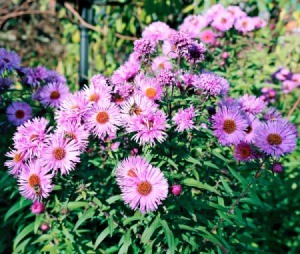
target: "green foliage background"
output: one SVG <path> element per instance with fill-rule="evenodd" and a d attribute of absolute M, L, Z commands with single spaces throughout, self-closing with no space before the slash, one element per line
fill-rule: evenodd
<path fill-rule="evenodd" d="M 300 154 L 299 149 L 285 159 L 285 172 L 281 175 L 274 175 L 262 168 L 260 175 L 256 175 L 259 165 L 240 165 L 237 169 L 229 150 L 221 149 L 215 141 L 209 146 L 201 142 L 196 145 L 192 154 L 185 154 L 180 150 L 167 157 L 167 152 L 148 148 L 142 153 L 155 165 L 185 172 L 184 178 L 178 174 L 177 180 L 184 185 L 183 195 L 178 198 L 169 197 L 166 203 L 167 213 L 164 206 L 158 213 L 145 216 L 127 209 L 124 205 L 112 174 L 117 162 L 128 155 L 128 149 L 121 146 L 119 154 L 123 154 L 121 159 L 112 152 L 107 154 L 95 152 L 84 155 L 82 161 L 89 162 L 70 175 L 57 179 L 55 190 L 47 202 L 46 213 L 35 216 L 30 211 L 31 202 L 20 197 L 15 180 L 6 173 L 6 167 L 0 171 L 0 213 L 1 229 L 4 233 L 0 239 L 0 252 L 9 253 L 156 253 L 300 253 L 300 230 L 299 219 L 300 213 L 299 174 Z M 266 85 L 280 91 L 280 85 L 268 83 L 271 73 L 281 66 L 287 66 L 294 72 L 300 72 L 299 61 L 300 43 L 299 34 L 289 33 L 286 29 L 287 18 L 298 19 L 296 1 L 266 1 L 242 1 L 247 7 L 249 12 L 255 15 L 263 13 L 271 18 L 270 22 L 276 25 L 275 30 L 263 29 L 257 32 L 253 38 L 237 36 L 223 39 L 224 48 L 215 50 L 208 58 L 207 68 L 224 75 L 232 84 L 231 95 L 240 95 L 245 93 L 258 94 L 260 89 Z M 90 75 L 101 73 L 109 76 L 126 58 L 132 50 L 132 41 L 118 38 L 115 33 L 133 37 L 139 37 L 144 27 L 153 21 L 161 20 L 174 27 L 181 23 L 185 15 L 202 12 L 217 1 L 147 1 L 114 1 L 119 4 L 106 4 L 94 7 L 96 15 L 93 25 L 105 28 L 106 34 L 90 31 Z M 25 36 L 21 41 L 1 41 L 1 45 L 22 53 L 24 62 L 30 65 L 41 65 L 58 70 L 66 76 L 72 89 L 77 90 L 79 51 L 78 25 L 63 6 L 57 6 L 58 15 L 48 20 L 49 36 L 37 32 L 34 39 Z M 299 89 L 277 99 L 276 105 L 286 117 L 292 106 L 300 95 Z M 14 130 L 10 129 L 6 133 L 1 135 L 0 161 L 2 165 Z M 9 20 L 0 33 L 1 38 L 11 38 L 7 36 L 15 32 L 18 39 L 18 20 Z M 44 29 L 37 26 L 39 17 L 20 18 L 23 23 L 19 28 L 20 33 L 24 29 Z M 230 52 L 229 62 L 224 66 L 220 65 L 222 51 Z M 298 109 L 290 119 L 299 129 L 300 115 Z M 46 49 L 52 42 L 60 46 L 56 53 Z M 40 225 L 45 222 L 52 226 L 48 232 L 41 232 Z M 240 3 L 241 1 L 218 1 L 226 5 Z M 207 138 L 209 133 L 202 132 L 196 141 Z M 39 1 L 41 8 L 45 8 L 47 1 Z M 172 141 L 167 144 L 168 148 L 173 148 Z M 38 52 L 38 47 L 44 48 L 43 52 Z M 54 37 L 53 31 L 60 32 Z M 27 51 L 25 45 L 30 40 Z M 51 37 L 48 41 L 44 37 Z"/>

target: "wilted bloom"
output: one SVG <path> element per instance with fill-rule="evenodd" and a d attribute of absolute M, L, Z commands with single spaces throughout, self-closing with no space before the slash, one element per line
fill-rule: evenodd
<path fill-rule="evenodd" d="M 254 158 L 255 158 L 254 151 L 250 145 L 250 144 L 243 142 L 242 142 L 235 145 L 234 152 L 234 156 L 236 160 L 241 161 L 248 161 Z"/>
<path fill-rule="evenodd" d="M 14 102 L 8 106 L 6 110 L 6 114 L 9 122 L 15 126 L 18 126 L 22 124 L 32 117 L 32 109 L 29 104 L 28 104 L 24 102 Z"/>
<path fill-rule="evenodd" d="M 263 110 L 266 106 L 266 103 L 259 97 L 258 97 L 251 95 L 246 94 L 244 95 L 238 99 L 238 103 L 239 102 L 241 107 L 245 112 L 253 114 L 257 114 L 263 111 Z"/>
<path fill-rule="evenodd" d="M 184 57 L 191 63 L 198 63 L 203 61 L 204 59 L 204 53 L 206 52 L 206 48 L 204 44 L 202 43 L 193 42 L 189 44 L 186 51 L 183 54 Z"/>
<path fill-rule="evenodd" d="M 9 173 L 15 176 L 18 176 L 22 170 L 25 166 L 24 161 L 24 157 L 22 153 L 16 150 L 12 150 L 8 152 L 7 151 L 6 156 L 10 158 L 10 160 L 7 160 L 5 163 L 5 167 L 6 165 L 9 169 Z"/>
<path fill-rule="evenodd" d="M 31 212 L 35 214 L 39 214 L 43 212 L 44 210 L 44 204 L 42 202 L 36 201 L 32 204 L 31 208 Z"/>
<path fill-rule="evenodd" d="M 8 78 L 4 78 L 0 77 L 0 92 L 3 91 L 7 90 L 13 83 L 12 79 Z"/>
<path fill-rule="evenodd" d="M 21 60 L 19 56 L 13 51 L 7 51 L 6 49 L 2 48 L 0 48 L 0 74 L 1 74 L 5 71 L 10 71 L 14 70 L 20 66 Z"/>
<path fill-rule="evenodd" d="M 272 165 L 272 169 L 274 173 L 278 173 L 279 174 L 283 172 L 283 167 L 281 163 L 277 162 L 276 162 Z"/>
<path fill-rule="evenodd" d="M 245 131 L 248 125 L 246 118 L 242 114 L 239 109 L 232 107 L 228 107 L 222 106 L 216 113 L 212 118 L 213 120 L 213 124 L 214 134 L 222 145 L 238 144 L 239 142 L 244 140 L 246 134 Z"/>
<path fill-rule="evenodd" d="M 159 56 L 155 58 L 154 57 L 152 64 L 152 69 L 153 71 L 170 70 L 172 69 L 172 63 L 170 62 L 170 58 L 165 56 Z"/>
<path fill-rule="evenodd" d="M 256 129 L 255 133 L 254 144 L 262 151 L 269 155 L 274 156 L 280 156 L 286 153 L 291 153 L 296 147 L 297 135 L 297 131 L 294 125 L 286 120 L 282 119 L 275 121 L 270 121 L 263 123 Z"/>
<path fill-rule="evenodd" d="M 175 115 L 172 120 L 174 121 L 176 126 L 177 126 L 176 129 L 178 132 L 184 132 L 182 131 L 187 130 L 193 129 L 195 128 L 194 124 L 194 120 L 196 113 L 194 108 L 192 104 L 189 108 L 183 109 L 179 109 L 179 110 Z"/>
<path fill-rule="evenodd" d="M 243 17 L 236 20 L 234 25 L 235 29 L 241 32 L 245 33 L 253 31 L 255 29 L 255 25 L 254 20 L 250 17 Z"/>
<path fill-rule="evenodd" d="M 75 165 L 80 162 L 80 151 L 79 147 L 74 140 L 66 139 L 64 135 L 60 133 L 56 133 L 51 135 L 47 143 L 47 145 L 43 150 L 43 152 L 40 157 L 41 163 L 46 169 L 50 170 L 52 169 L 55 173 L 60 169 L 61 175 L 66 174 L 75 169 Z"/>
<path fill-rule="evenodd" d="M 172 30 L 166 23 L 158 21 L 159 22 L 154 22 L 145 28 L 142 34 L 142 37 L 146 39 L 148 39 L 152 41 L 164 40 L 168 39 L 168 38 L 172 32 Z"/>
<path fill-rule="evenodd" d="M 200 37 L 200 39 L 203 43 L 208 44 L 214 44 L 216 36 L 214 32 L 211 30 L 203 30 L 205 31 L 201 32 Z"/>
<path fill-rule="evenodd" d="M 187 33 L 191 38 L 195 38 L 199 37 L 200 34 L 202 29 L 206 27 L 208 23 L 206 18 L 200 15 L 190 15 L 186 17 L 183 22 L 179 27 L 179 31 L 181 31 Z"/>
<path fill-rule="evenodd" d="M 28 85 L 34 88 L 35 88 L 39 87 L 42 82 L 44 82 L 47 77 L 47 70 L 46 68 L 42 66 L 37 66 L 39 67 L 32 68 L 30 67 L 22 69 L 22 82 L 24 85 Z"/>
<path fill-rule="evenodd" d="M 155 52 L 155 48 L 156 46 L 154 42 L 147 39 L 145 39 L 141 38 L 143 39 L 139 39 L 135 41 L 134 42 L 134 51 L 139 59 L 146 57 L 147 57 L 151 54 Z"/>
<path fill-rule="evenodd" d="M 187 50 L 192 41 L 190 36 L 187 34 L 183 32 L 176 32 L 172 34 L 169 40 L 172 46 L 172 49 L 176 49 L 173 51 L 179 55 L 180 55 L 184 54 Z"/>
<path fill-rule="evenodd" d="M 50 83 L 40 89 L 39 95 L 39 99 L 44 106 L 49 106 L 54 108 L 58 108 L 63 100 L 69 95 L 69 88 L 66 84 L 62 83 Z"/>
<path fill-rule="evenodd" d="M 117 169 L 117 181 L 119 185 L 122 192 L 122 197 L 125 203 L 129 204 L 130 208 L 135 210 L 138 209 L 143 213 L 146 213 L 157 210 L 158 206 L 167 197 L 168 191 L 168 183 L 160 169 L 154 167 L 147 162 L 141 157 L 137 156 L 138 157 L 129 157 L 126 162 L 120 162 Z M 128 164 L 132 164 L 132 168 L 130 165 Z M 135 161 L 136 163 L 131 163 Z"/>
<path fill-rule="evenodd" d="M 126 128 L 128 132 L 137 132 L 133 137 L 135 141 L 139 142 L 140 144 L 145 145 L 146 143 L 150 143 L 150 145 L 154 145 L 157 140 L 161 144 L 165 139 L 167 135 L 165 131 L 168 126 L 166 121 L 167 117 L 163 111 L 159 110 L 155 112 L 147 112 L 144 114 L 140 114 L 133 118 Z"/>
<path fill-rule="evenodd" d="M 40 161 L 30 161 L 26 168 L 22 171 L 19 177 L 18 182 L 20 192 L 25 198 L 33 200 L 33 201 L 40 200 L 43 198 L 47 198 L 52 190 L 53 189 L 52 180 L 52 175 L 50 174 L 46 174 L 48 173 L 39 162 Z"/>
<path fill-rule="evenodd" d="M 182 186 L 178 184 L 174 184 L 173 186 L 172 184 L 171 190 L 172 194 L 176 196 L 179 196 L 181 194 L 182 190 Z"/>
<path fill-rule="evenodd" d="M 217 16 L 214 19 L 211 25 L 211 26 L 220 31 L 226 31 L 233 27 L 234 21 L 234 19 L 230 13 L 226 11 L 221 11 L 223 12 L 219 12 Z"/>
<path fill-rule="evenodd" d="M 225 95 L 228 93 L 229 89 L 229 82 L 225 79 L 224 78 L 217 75 L 216 74 L 207 72 L 208 73 L 203 73 L 195 77 L 193 84 L 193 86 L 202 90 L 208 94 L 214 96 L 221 95 Z"/>
<path fill-rule="evenodd" d="M 170 86 L 175 83 L 176 79 L 175 80 L 175 76 L 173 72 L 168 70 L 163 70 L 157 75 L 156 80 L 157 81 L 159 85 L 164 86 Z"/>

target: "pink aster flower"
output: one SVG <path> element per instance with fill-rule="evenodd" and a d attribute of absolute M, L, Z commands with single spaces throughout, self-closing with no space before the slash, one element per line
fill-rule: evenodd
<path fill-rule="evenodd" d="M 106 135 L 110 135 L 111 133 L 115 133 L 120 125 L 121 125 L 121 120 L 119 108 L 113 103 L 106 103 L 100 104 L 96 103 L 98 104 L 93 104 L 87 111 L 85 117 L 86 128 L 98 137 L 103 139 Z"/>
<path fill-rule="evenodd" d="M 264 120 L 269 121 L 276 121 L 282 119 L 282 117 L 281 113 L 274 108 L 272 107 L 271 107 L 266 110 L 266 111 L 263 115 Z"/>
<path fill-rule="evenodd" d="M 250 143 L 252 143 L 254 139 L 255 135 L 255 130 L 260 126 L 260 122 L 258 118 L 255 115 L 251 114 L 246 114 L 246 117 L 248 125 L 245 131 L 246 132 L 245 141 L 245 142 Z"/>
<path fill-rule="evenodd" d="M 216 18 L 217 15 L 225 10 L 223 6 L 220 4 L 216 4 L 212 6 L 206 11 L 206 12 L 204 16 L 207 20 L 209 23 Z"/>
<path fill-rule="evenodd" d="M 140 79 L 137 83 L 137 85 L 139 92 L 142 96 L 146 96 L 148 99 L 153 100 L 160 100 L 162 96 L 163 91 L 161 85 L 159 85 L 157 81 L 153 78 L 143 78 L 145 79 Z"/>
<path fill-rule="evenodd" d="M 12 150 L 8 152 L 7 151 L 6 156 L 10 158 L 10 160 L 7 160 L 5 163 L 5 167 L 6 165 L 9 169 L 9 173 L 15 177 L 19 175 L 22 170 L 25 166 L 24 161 L 24 157 L 22 153 L 16 150 Z"/>
<path fill-rule="evenodd" d="M 284 81 L 290 78 L 291 75 L 292 77 L 291 71 L 287 68 L 279 68 L 274 74 L 274 75 L 277 80 Z"/>
<path fill-rule="evenodd" d="M 222 145 L 238 144 L 239 142 L 244 140 L 246 134 L 245 131 L 248 125 L 247 121 L 240 111 L 237 108 L 231 107 L 228 108 L 223 105 L 216 113 L 212 118 L 213 120 L 213 124 L 214 134 Z"/>
<path fill-rule="evenodd" d="M 142 37 L 146 39 L 148 39 L 152 41 L 166 40 L 172 32 L 172 30 L 166 23 L 158 21 L 159 22 L 154 22 L 147 26 L 144 30 L 142 34 Z"/>
<path fill-rule="evenodd" d="M 266 21 L 259 17 L 252 17 L 253 22 L 256 29 L 259 29 L 265 27 L 267 23 Z"/>
<path fill-rule="evenodd" d="M 234 19 L 230 13 L 226 11 L 223 11 L 219 13 L 218 14 L 214 19 L 211 25 L 211 26 L 220 31 L 226 31 L 233 27 L 234 21 Z"/>
<path fill-rule="evenodd" d="M 167 116 L 160 110 L 155 111 L 157 112 L 146 112 L 148 113 L 138 115 L 131 120 L 133 121 L 129 123 L 126 129 L 129 133 L 133 132 L 137 132 L 136 133 L 133 137 L 133 139 L 141 144 L 151 143 L 150 144 L 151 146 L 155 144 L 156 140 L 160 143 L 162 143 L 165 139 L 167 135 L 165 132 L 168 126 L 166 122 Z"/>
<path fill-rule="evenodd" d="M 216 36 L 214 32 L 211 30 L 203 30 L 205 31 L 201 32 L 200 36 L 200 40 L 204 43 L 208 44 L 212 44 L 210 45 L 214 44 Z"/>
<path fill-rule="evenodd" d="M 192 104 L 189 108 L 183 109 L 179 109 L 179 110 L 175 115 L 172 120 L 174 121 L 176 126 L 177 126 L 176 129 L 178 132 L 182 132 L 185 130 L 190 130 L 195 128 L 194 123 L 194 119 L 196 115 L 196 114 L 195 110 Z"/>
<path fill-rule="evenodd" d="M 83 91 L 78 91 L 77 93 L 71 94 L 63 101 L 62 102 L 58 110 L 55 111 L 55 120 L 56 120 L 58 124 L 62 124 L 66 122 L 69 122 L 76 123 L 80 124 L 87 108 L 88 106 L 88 102 L 85 98 L 85 95 Z"/>
<path fill-rule="evenodd" d="M 179 31 L 185 32 L 185 33 L 189 34 L 191 38 L 195 38 L 199 37 L 201 30 L 207 26 L 208 24 L 207 19 L 204 17 L 200 15 L 190 15 L 186 17 L 183 22 L 179 27 Z"/>
<path fill-rule="evenodd" d="M 152 70 L 154 71 L 167 70 L 171 70 L 172 68 L 173 67 L 171 61 L 170 63 L 170 58 L 163 56 L 159 56 L 155 58 L 154 57 L 152 64 Z"/>
<path fill-rule="evenodd" d="M 297 131 L 294 125 L 286 120 L 282 119 L 275 121 L 270 121 L 262 124 L 256 129 L 255 133 L 254 144 L 263 152 L 269 155 L 278 157 L 283 155 L 286 153 L 290 153 L 296 148 L 297 136 Z"/>
<path fill-rule="evenodd" d="M 162 51 L 164 55 L 170 58 L 177 58 L 178 56 L 177 52 L 176 51 L 176 46 L 171 44 L 169 41 L 164 41 L 162 47 Z"/>
<path fill-rule="evenodd" d="M 140 95 L 137 94 L 129 98 L 121 107 L 121 111 L 123 123 L 125 126 L 131 121 L 132 117 L 151 111 L 158 109 L 158 105 L 153 102 L 153 101 L 148 99 L 147 97 Z"/>
<path fill-rule="evenodd" d="M 85 130 L 84 126 L 79 124 L 70 122 L 71 123 L 65 123 L 57 126 L 57 128 L 55 132 L 56 133 L 64 136 L 65 139 L 70 141 L 74 139 L 75 143 L 80 151 L 84 151 L 87 147 L 88 143 L 89 132 L 86 130 Z"/>
<path fill-rule="evenodd" d="M 106 84 L 100 84 L 98 83 L 96 87 L 92 84 L 89 86 L 85 86 L 84 89 L 84 94 L 85 98 L 90 104 L 95 103 L 105 103 L 110 101 L 111 99 L 111 90 L 113 89 Z"/>
<path fill-rule="evenodd" d="M 22 124 L 32 117 L 32 108 L 27 103 L 23 102 L 13 102 L 12 104 L 7 107 L 6 112 L 7 117 L 9 122 L 15 126 L 18 126 Z"/>
<path fill-rule="evenodd" d="M 244 11 L 243 12 L 239 6 L 228 6 L 227 9 L 227 11 L 231 14 L 234 19 L 243 18 L 241 17 L 246 17 L 247 15 Z"/>
<path fill-rule="evenodd" d="M 74 140 L 66 139 L 64 134 L 56 134 L 51 135 L 47 143 L 47 145 L 44 149 L 40 157 L 41 164 L 47 169 L 50 170 L 52 169 L 56 174 L 59 169 L 62 175 L 66 174 L 75 169 L 75 165 L 80 162 L 80 151 L 79 147 Z"/>
<path fill-rule="evenodd" d="M 122 197 L 124 200 L 125 204 L 129 204 L 130 208 L 134 210 L 139 209 L 142 213 L 146 213 L 157 210 L 158 207 L 167 196 L 168 192 L 168 183 L 160 169 L 156 168 L 149 164 L 141 162 L 140 164 L 135 164 L 133 168 L 128 170 L 123 170 L 128 172 L 130 176 L 124 178 L 120 177 L 118 181 L 122 192 Z M 121 166 L 119 166 L 119 171 L 122 171 Z M 139 159 L 136 160 L 139 161 Z"/>
<path fill-rule="evenodd" d="M 247 143 L 242 142 L 235 145 L 234 152 L 234 156 L 236 160 L 241 161 L 248 161 L 255 158 L 255 153 L 251 146 Z"/>
<path fill-rule="evenodd" d="M 45 146 L 45 142 L 47 139 L 48 133 L 50 129 L 46 128 L 49 122 L 46 118 L 35 118 L 28 121 L 23 125 L 18 127 L 17 131 L 14 135 L 13 139 L 14 141 L 14 145 L 15 149 L 19 151 L 23 155 L 25 160 L 30 158 L 39 157 Z"/>
<path fill-rule="evenodd" d="M 299 87 L 299 84 L 293 81 L 289 80 L 286 80 L 282 82 L 282 92 L 285 93 L 289 93 L 295 89 L 295 88 Z"/>
<path fill-rule="evenodd" d="M 69 88 L 66 84 L 62 83 L 50 83 L 45 86 L 42 89 L 39 93 L 39 99 L 44 106 L 48 106 L 56 108 L 58 108 L 63 100 L 69 95 Z"/>
<path fill-rule="evenodd" d="M 258 97 L 251 95 L 246 94 L 244 95 L 238 99 L 238 103 L 239 102 L 241 107 L 244 111 L 248 113 L 257 114 L 261 113 L 266 106 L 266 103 L 259 97 Z"/>
<path fill-rule="evenodd" d="M 39 162 L 40 161 L 30 161 L 28 165 L 26 167 L 21 173 L 19 177 L 18 182 L 20 192 L 25 198 L 33 200 L 33 201 L 40 200 L 43 198 L 47 198 L 52 190 L 53 189 L 52 180 L 53 175 L 51 174 L 47 174 L 47 172 Z"/>
<path fill-rule="evenodd" d="M 95 88 L 102 87 L 106 85 L 108 85 L 108 79 L 104 76 L 100 74 L 98 74 L 93 76 L 92 76 L 90 80 L 91 83 Z"/>
<path fill-rule="evenodd" d="M 292 81 L 298 84 L 299 87 L 300 85 L 300 73 L 294 73 L 291 78 Z"/>
<path fill-rule="evenodd" d="M 244 17 L 237 19 L 235 22 L 235 29 L 243 33 L 245 33 L 253 31 L 255 28 L 255 24 L 252 18 L 250 17 Z"/>

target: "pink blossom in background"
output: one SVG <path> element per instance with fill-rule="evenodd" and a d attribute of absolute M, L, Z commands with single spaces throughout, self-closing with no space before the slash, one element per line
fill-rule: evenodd
<path fill-rule="evenodd" d="M 211 30 L 206 30 L 202 31 L 200 35 L 200 39 L 203 43 L 210 44 L 214 44 L 216 38 L 216 34 Z"/>
<path fill-rule="evenodd" d="M 168 39 L 168 38 L 172 32 L 172 30 L 166 23 L 159 21 L 152 23 L 145 28 L 142 34 L 142 36 L 145 40 L 146 39 L 156 42 L 160 40 L 164 40 Z"/>
<path fill-rule="evenodd" d="M 259 97 L 258 97 L 251 95 L 246 94 L 244 95 L 238 99 L 238 103 L 239 102 L 242 109 L 247 112 L 255 115 L 256 114 L 261 113 L 264 108 L 266 107 L 266 103 Z"/>
<path fill-rule="evenodd" d="M 176 47 L 173 45 L 168 41 L 164 41 L 162 47 L 162 51 L 164 55 L 170 58 L 177 58 L 178 56 L 178 54 L 176 52 Z"/>
<path fill-rule="evenodd" d="M 299 87 L 300 85 L 300 73 L 294 73 L 291 78 L 291 80 L 297 84 L 298 84 Z"/>
<path fill-rule="evenodd" d="M 281 68 L 275 73 L 275 77 L 277 80 L 284 81 L 286 80 L 292 75 L 291 72 L 288 68 Z"/>
<path fill-rule="evenodd" d="M 255 24 L 252 18 L 250 17 L 243 17 L 236 20 L 234 25 L 235 29 L 243 33 L 245 33 L 253 31 L 255 28 Z"/>
<path fill-rule="evenodd" d="M 179 27 L 179 31 L 185 32 L 191 36 L 191 38 L 195 38 L 199 37 L 200 34 L 202 29 L 205 28 L 208 24 L 207 19 L 204 17 L 200 15 L 191 15 L 187 17 L 186 17 L 183 22 Z"/>
<path fill-rule="evenodd" d="M 245 17 L 248 15 L 238 6 L 228 6 L 226 10 L 231 14 L 234 19 L 243 18 L 241 17 Z"/>
<path fill-rule="evenodd" d="M 285 93 L 289 93 L 295 89 L 295 88 L 299 87 L 299 83 L 297 83 L 291 80 L 286 80 L 282 82 L 282 92 Z"/>
<path fill-rule="evenodd" d="M 234 23 L 234 19 L 230 13 L 226 11 L 223 11 L 219 13 L 218 14 L 214 19 L 211 25 L 211 26 L 220 31 L 222 31 L 224 32 L 232 28 Z"/>
<path fill-rule="evenodd" d="M 208 23 L 209 23 L 214 20 L 219 13 L 224 11 L 226 9 L 220 4 L 216 4 L 212 6 L 205 12 L 204 16 L 206 19 Z"/>

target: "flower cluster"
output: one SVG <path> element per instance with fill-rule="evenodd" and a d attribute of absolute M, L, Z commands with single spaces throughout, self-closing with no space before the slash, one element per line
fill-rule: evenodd
<path fill-rule="evenodd" d="M 276 83 L 281 83 L 282 87 L 282 92 L 285 93 L 289 93 L 295 89 L 300 87 L 300 73 L 292 73 L 289 69 L 284 67 L 280 67 L 278 70 L 271 75 L 272 81 Z"/>

